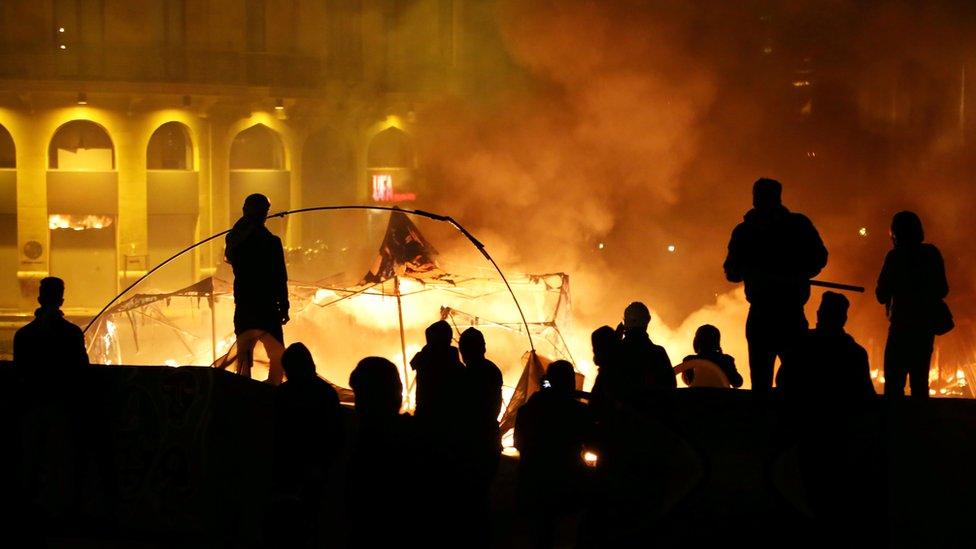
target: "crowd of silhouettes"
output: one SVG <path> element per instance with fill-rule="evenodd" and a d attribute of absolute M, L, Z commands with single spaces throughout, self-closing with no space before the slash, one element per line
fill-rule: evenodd
<path fill-rule="evenodd" d="M 405 387 L 396 366 L 384 357 L 366 357 L 357 364 L 348 381 L 355 398 L 355 428 L 347 433 L 336 388 L 318 376 L 312 354 L 301 342 L 285 347 L 282 326 L 288 319 L 287 274 L 280 240 L 263 225 L 271 203 L 262 195 L 250 195 L 244 203 L 244 214 L 227 236 L 226 258 L 234 269 L 235 326 L 240 354 L 248 355 L 259 340 L 271 358 L 269 378 L 275 389 L 271 522 L 280 546 L 305 547 L 317 536 L 317 515 L 330 470 L 347 447 L 345 510 L 354 547 L 401 545 L 418 523 L 437 524 L 424 534 L 423 544 L 490 545 L 491 491 L 501 454 L 502 371 L 488 357 L 484 334 L 472 326 L 459 334 L 443 319 L 427 327 L 425 345 L 409 362 L 415 373 L 415 406 L 410 414 L 404 410 Z M 708 323 L 697 329 L 690 353 L 676 366 L 648 332 L 652 314 L 644 303 L 628 304 L 616 329 L 603 325 L 591 333 L 593 362 L 599 369 L 589 394 L 582 393 L 573 364 L 559 359 L 546 366 L 540 389 L 523 402 L 514 420 L 514 445 L 520 455 L 517 498 L 534 546 L 552 547 L 561 520 L 574 514 L 589 495 L 592 477 L 583 454 L 592 449 L 599 457 L 600 468 L 613 468 L 628 442 L 613 438 L 619 422 L 643 413 L 677 388 L 679 375 L 686 386 L 713 389 L 738 389 L 745 383 L 731 356 L 722 352 L 720 331 Z M 870 402 L 875 395 L 866 352 L 845 329 L 851 302 L 835 291 L 822 294 L 815 327 L 810 330 L 803 309 L 811 294 L 811 281 L 827 264 L 827 250 L 811 220 L 782 206 L 780 182 L 763 178 L 753 186 L 753 208 L 733 231 L 723 269 L 729 281 L 743 282 L 750 307 L 745 327 L 752 391 L 764 401 L 773 386 L 775 360 L 782 361 L 775 382 L 797 424 L 823 433 L 818 402 L 828 397 L 832 410 L 851 410 Z M 890 227 L 894 246 L 885 259 L 875 290 L 891 321 L 884 361 L 885 396 L 901 396 L 908 379 L 913 397 L 928 397 L 928 372 L 935 336 L 952 328 L 952 319 L 944 300 L 949 290 L 938 248 L 924 241 L 921 221 L 912 211 L 896 213 Z M 25 443 L 39 445 L 49 422 L 91 420 L 77 411 L 77 386 L 88 365 L 83 333 L 62 316 L 65 287 L 59 278 L 41 280 L 35 318 L 15 334 L 13 356 L 38 417 Z M 88 452 L 81 429 L 68 429 L 76 452 Z M 28 468 L 25 490 L 36 491 L 39 475 Z M 830 481 L 810 473 L 806 479 L 823 486 Z M 51 404 L 62 411 L 56 418 L 47 412 Z"/>

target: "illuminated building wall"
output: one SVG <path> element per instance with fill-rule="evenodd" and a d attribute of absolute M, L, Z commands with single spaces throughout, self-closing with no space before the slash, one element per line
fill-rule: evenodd
<path fill-rule="evenodd" d="M 13 0 L 0 3 L 0 304 L 10 331 L 33 311 L 37 280 L 49 274 L 67 279 L 66 312 L 82 317 L 93 313 L 116 292 L 173 253 L 199 239 L 228 227 L 236 217 L 244 194 L 261 191 L 271 196 L 274 210 L 323 204 L 372 203 L 374 175 L 393 182 L 393 194 L 376 197 L 386 202 L 423 194 L 423 181 L 416 175 L 410 142 L 413 126 L 424 123 L 415 113 L 427 100 L 458 90 L 457 75 L 464 69 L 459 53 L 469 2 L 458 0 L 209 0 Z M 211 272 L 219 258 L 198 256 L 184 259 L 171 276 L 194 278 Z M 285 240 L 292 246 L 302 243 L 302 232 L 324 229 L 291 223 Z"/>

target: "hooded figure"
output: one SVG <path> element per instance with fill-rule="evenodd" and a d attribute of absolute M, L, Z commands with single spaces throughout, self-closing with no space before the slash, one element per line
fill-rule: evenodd
<path fill-rule="evenodd" d="M 623 323 L 617 327 L 622 336 L 620 347 L 620 363 L 623 370 L 622 376 L 638 393 L 648 389 L 669 389 L 677 387 L 676 381 L 669 356 L 662 346 L 654 344 L 650 339 L 647 331 L 651 317 L 650 312 L 646 305 L 640 302 L 633 302 L 625 308 Z"/>
<path fill-rule="evenodd" d="M 943 259 L 939 250 L 934 245 L 924 242 L 924 233 L 921 220 L 914 212 L 904 211 L 896 214 L 892 220 L 891 232 L 894 248 L 886 255 L 876 288 L 876 298 L 886 307 L 890 323 L 884 358 L 885 384 L 885 396 L 903 396 L 906 378 L 910 381 L 912 398 L 928 398 L 928 376 L 935 335 L 933 315 L 949 291 Z"/>
<path fill-rule="evenodd" d="M 724 266 L 726 277 L 731 282 L 743 282 L 750 309 L 746 327 L 753 392 L 765 393 L 772 387 L 773 368 L 777 355 L 782 359 L 790 347 L 809 328 L 803 309 L 810 295 L 809 280 L 817 275 L 826 266 L 828 253 L 815 227 L 805 215 L 791 212 L 781 204 L 782 185 L 776 180 L 761 178 L 753 186 L 753 207 L 732 233 Z"/>

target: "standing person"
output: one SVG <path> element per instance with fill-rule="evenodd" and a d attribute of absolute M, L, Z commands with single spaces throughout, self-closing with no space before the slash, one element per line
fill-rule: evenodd
<path fill-rule="evenodd" d="M 891 235 L 894 246 L 887 254 L 876 286 L 876 297 L 886 308 L 890 324 L 884 357 L 885 396 L 903 396 L 906 379 L 910 382 L 912 398 L 923 399 L 928 398 L 928 376 L 937 323 L 945 322 L 948 312 L 942 301 L 949 292 L 942 255 L 936 246 L 924 242 L 924 233 L 921 219 L 913 212 L 903 211 L 894 215 L 891 226 Z"/>
<path fill-rule="evenodd" d="M 252 194 L 245 199 L 242 216 L 226 236 L 225 258 L 232 266 L 235 279 L 233 288 L 235 304 L 234 323 L 237 340 L 239 372 L 248 376 L 253 359 L 253 350 L 258 341 L 262 343 L 270 361 L 268 383 L 278 385 L 282 379 L 281 357 L 284 350 L 283 325 L 289 321 L 289 304 L 287 284 L 287 273 L 281 240 L 266 228 L 265 221 L 271 205 L 267 197 L 261 194 Z"/>
<path fill-rule="evenodd" d="M 458 349 L 452 346 L 452 329 L 446 321 L 441 320 L 432 324 L 425 330 L 426 344 L 410 361 L 410 365 L 416 372 L 416 404 L 415 417 L 426 426 L 438 430 L 443 430 L 453 424 L 457 419 L 461 398 L 460 394 L 464 367 L 460 360 Z"/>
<path fill-rule="evenodd" d="M 772 388 L 774 366 L 777 355 L 782 361 L 784 352 L 809 328 L 803 307 L 810 297 L 809 280 L 817 275 L 826 266 L 828 253 L 815 226 L 806 216 L 789 211 L 781 202 L 782 186 L 777 180 L 761 178 L 753 186 L 753 209 L 746 213 L 743 222 L 736 226 L 732 233 L 724 266 L 726 278 L 731 282 L 744 282 L 746 297 L 750 304 L 746 327 L 752 388 L 755 393 L 765 395 Z"/>
<path fill-rule="evenodd" d="M 471 517 L 470 523 L 472 535 L 468 538 L 472 545 L 489 546 L 491 541 L 490 502 L 490 489 L 500 460 L 501 442 L 498 419 L 502 405 L 502 373 L 494 363 L 486 358 L 486 343 L 483 333 L 472 327 L 461 333 L 459 340 L 459 348 L 465 367 L 465 394 L 469 423 L 463 428 L 467 435 L 467 445 L 468 463 L 473 473 L 470 477 Z"/>
<path fill-rule="evenodd" d="M 308 547 L 317 535 L 319 509 L 330 467 L 342 445 L 342 432 L 340 404 L 337 392 L 332 386 L 317 375 L 312 355 L 303 343 L 293 343 L 284 351 L 281 361 L 287 380 L 275 390 L 273 477 L 273 518 L 268 537 L 277 541 L 273 545 L 279 547 Z"/>
<path fill-rule="evenodd" d="M 640 302 L 633 302 L 625 308 L 623 322 L 618 328 L 622 335 L 620 346 L 621 362 L 629 381 L 638 393 L 646 389 L 672 389 L 677 387 L 676 381 L 671 362 L 666 350 L 661 346 L 653 343 L 648 334 L 648 328 L 651 318 L 650 312 L 646 305 Z"/>
<path fill-rule="evenodd" d="M 564 360 L 558 360 L 549 365 L 545 378 L 550 385 L 533 394 L 517 413 L 513 440 L 520 454 L 517 490 L 520 503 L 525 511 L 524 516 L 529 517 L 534 547 L 552 547 L 557 523 L 560 518 L 579 510 L 582 497 L 580 487 L 585 471 L 582 455 L 585 440 L 590 429 L 589 416 L 585 405 L 574 398 L 575 375 L 572 365 Z"/>

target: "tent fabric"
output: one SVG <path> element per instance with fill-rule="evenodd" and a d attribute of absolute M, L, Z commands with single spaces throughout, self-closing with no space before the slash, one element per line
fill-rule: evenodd
<path fill-rule="evenodd" d="M 429 279 L 442 279 L 446 273 L 438 266 L 435 260 L 438 252 L 420 232 L 416 226 L 403 212 L 395 211 L 391 213 L 386 232 L 377 257 L 370 269 L 364 276 L 361 285 L 380 282 L 399 276 L 404 276 L 420 280 Z"/>

